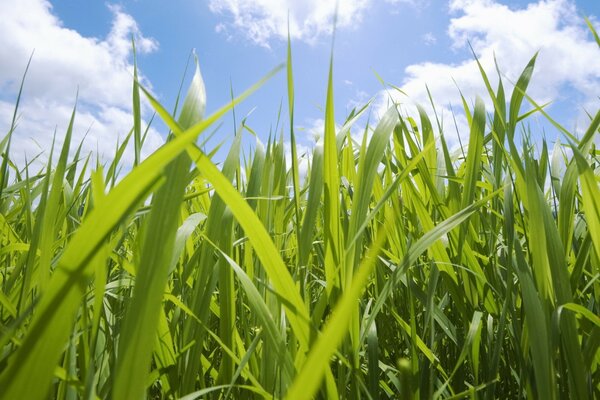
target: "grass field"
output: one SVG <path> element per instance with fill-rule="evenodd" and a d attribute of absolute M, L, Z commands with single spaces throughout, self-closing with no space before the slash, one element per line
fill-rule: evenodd
<path fill-rule="evenodd" d="M 293 121 L 294 91 L 290 45 L 286 70 L 276 70 L 233 102 L 206 117 L 204 85 L 198 70 L 179 110 L 170 114 L 135 81 L 132 94 L 134 122 L 127 140 L 117 146 L 112 162 L 101 166 L 71 142 L 72 123 L 44 169 L 38 171 L 11 163 L 10 144 L 16 122 L 0 144 L 0 399 L 16 399 L 263 398 L 311 399 L 526 398 L 600 398 L 600 162 L 594 142 L 600 126 L 600 111 L 590 115 L 585 132 L 578 137 L 558 124 L 526 94 L 535 66 L 534 56 L 514 86 L 502 81 L 493 88 L 482 68 L 490 110 L 481 99 L 462 99 L 470 130 L 464 152 L 449 149 L 437 117 L 421 109 L 414 120 L 393 106 L 356 142 L 349 129 L 369 108 L 353 111 L 339 129 L 334 118 L 333 67 L 329 72 L 323 141 L 309 156 L 307 177 L 300 176 Z M 224 161 L 216 165 L 203 143 L 218 119 L 275 73 L 287 73 L 290 121 L 284 136 L 291 144 L 291 166 L 286 163 L 284 139 L 271 138 L 265 146 L 259 144 L 249 153 L 240 148 L 245 129 L 240 127 Z M 144 96 L 171 131 L 167 143 L 143 161 L 140 156 L 145 131 L 139 110 Z M 550 149 L 527 124 L 530 115 L 543 116 L 561 135 L 561 143 Z M 134 146 L 135 164 L 121 177 L 120 159 L 127 146 Z"/>

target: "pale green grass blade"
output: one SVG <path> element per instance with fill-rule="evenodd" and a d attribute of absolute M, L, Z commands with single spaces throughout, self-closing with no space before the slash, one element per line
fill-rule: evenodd
<path fill-rule="evenodd" d="M 562 305 L 558 308 L 557 312 L 561 313 L 563 309 L 569 310 L 584 317 L 589 321 L 598 327 L 600 327 L 600 317 L 588 309 L 579 304 L 573 303 L 567 303 Z"/>
<path fill-rule="evenodd" d="M 588 17 L 584 17 L 585 21 L 595 40 L 599 47 L 600 47 L 600 37 L 598 34 L 591 21 Z"/>
<path fill-rule="evenodd" d="M 171 260 L 169 264 L 169 272 L 171 273 L 175 269 L 180 257 L 184 250 L 186 243 L 192 234 L 199 224 L 203 222 L 207 217 L 204 213 L 195 213 L 188 216 L 181 226 L 178 228 L 176 236 L 174 243 L 173 254 Z"/>
<path fill-rule="evenodd" d="M 537 391 L 535 392 L 539 398 L 552 399 L 556 398 L 556 387 L 554 371 L 554 367 L 550 358 L 551 352 L 551 348 L 549 334 L 549 324 L 547 320 L 541 300 L 538 296 L 536 288 L 526 262 L 524 252 L 518 240 L 515 240 L 514 245 L 516 260 L 517 272 L 521 287 L 521 292 L 523 299 L 523 305 L 525 313 L 525 324 L 527 328 L 529 337 L 528 346 L 531 352 L 531 356 Z"/>
<path fill-rule="evenodd" d="M 0 143 L 0 155 L 2 155 L 2 162 L 0 165 L 0 211 L 3 210 L 2 203 L 3 191 L 8 184 L 9 176 L 9 172 L 8 168 L 9 164 L 9 156 L 12 138 L 13 133 L 16 127 L 18 110 L 22 95 L 25 81 L 34 53 L 32 52 L 26 65 L 20 84 L 16 100 L 9 131 Z"/>
<path fill-rule="evenodd" d="M 133 63 L 133 76 L 132 99 L 133 120 L 134 124 L 133 128 L 134 134 L 134 167 L 140 163 L 142 140 L 141 131 L 141 114 L 140 99 L 138 78 L 137 65 L 137 55 L 134 41 L 132 36 L 131 45 L 132 43 Z"/>
<path fill-rule="evenodd" d="M 479 179 L 481 168 L 481 158 L 483 143 L 486 116 L 485 111 L 485 107 L 482 99 L 477 97 L 470 132 L 470 138 L 468 148 L 467 158 L 465 162 L 466 166 L 461 204 L 461 208 L 465 208 L 472 203 L 475 197 L 476 184 Z M 461 231 L 461 243 L 466 232 L 464 227 Z"/>
<path fill-rule="evenodd" d="M 561 184 L 560 199 L 558 215 L 558 225 L 564 249 L 571 249 L 572 235 L 574 227 L 575 200 L 577 189 L 577 164 L 576 160 L 571 160 L 563 177 Z M 600 125 L 600 112 L 597 112 L 595 116 L 579 144 L 579 148 L 580 152 L 586 152 L 593 140 Z"/>
<path fill-rule="evenodd" d="M 228 260 L 222 256 L 217 265 L 219 272 L 219 280 L 218 284 L 219 294 L 219 324 L 220 338 L 224 345 L 232 349 L 234 348 L 234 336 L 236 327 L 235 292 L 233 271 L 228 268 Z M 221 234 L 217 239 L 222 253 L 225 254 L 233 255 L 233 217 L 229 209 L 226 210 L 221 221 Z M 222 355 L 217 383 L 232 382 L 235 369 L 232 358 L 226 355 Z"/>
<path fill-rule="evenodd" d="M 188 172 L 192 162 L 186 154 L 180 154 L 165 170 L 165 182 L 155 195 L 148 221 L 132 299 L 123 323 L 123 327 L 119 342 L 119 355 L 116 367 L 116 376 L 112 394 L 114 399 L 135 399 L 144 397 L 155 336 L 148 333 L 156 331 L 159 320 L 162 300 L 172 259 L 181 206 L 185 189 L 188 184 Z M 201 122 L 204 116 L 206 100 L 206 92 L 198 64 L 196 59 L 196 70 L 186 96 L 179 119 L 180 126 L 188 128 Z"/>
<path fill-rule="evenodd" d="M 356 246 L 357 250 L 357 255 L 352 254 L 352 268 L 354 268 L 354 260 L 358 260 L 360 251 L 359 228 L 364 221 L 366 217 L 371 199 L 376 174 L 394 128 L 398 120 L 398 113 L 394 106 L 388 110 L 381 119 L 375 130 L 369 143 L 368 148 L 358 172 L 357 179 L 355 186 L 355 195 L 352 204 L 352 209 L 349 227 L 346 233 L 347 239 L 353 241 L 346 244 L 346 248 Z M 421 157 L 424 155 L 420 154 L 416 156 Z M 429 145 L 428 149 L 433 148 Z"/>
<path fill-rule="evenodd" d="M 534 68 L 537 56 L 537 52 L 529 62 L 518 79 L 510 99 L 509 114 L 507 133 L 510 139 L 514 139 L 515 130 L 519 115 L 522 102 L 533 73 Z"/>
<path fill-rule="evenodd" d="M 300 233 L 299 254 L 299 265 L 302 266 L 308 262 L 309 255 L 312 248 L 313 239 L 316 229 L 316 221 L 318 216 L 321 197 L 323 190 L 323 146 L 317 145 L 314 150 L 312 158 L 312 162 L 309 181 L 309 191 Z"/>
<path fill-rule="evenodd" d="M 295 216 L 295 228 L 298 251 L 298 262 L 301 266 L 301 255 L 307 252 L 306 248 L 301 250 L 301 246 L 306 244 L 301 241 L 300 232 L 301 232 L 300 201 L 300 189 L 298 159 L 295 131 L 294 130 L 294 85 L 292 65 L 292 57 L 291 42 L 288 25 L 287 58 L 287 77 L 288 99 L 288 108 L 290 123 L 291 168 L 294 200 Z"/>
<path fill-rule="evenodd" d="M 44 291 L 50 278 L 51 268 L 51 260 L 54 255 L 52 250 L 56 229 L 55 225 L 59 211 L 61 198 L 63 195 L 63 180 L 65 176 L 74 122 L 76 110 L 74 106 L 57 165 L 52 178 L 52 184 L 45 207 L 44 218 L 42 222 L 41 234 L 39 247 L 40 255 L 38 268 L 40 274 L 39 278 L 40 292 Z"/>
<path fill-rule="evenodd" d="M 547 249 L 547 245 L 542 212 L 541 208 L 546 206 L 540 200 L 541 195 L 535 178 L 535 174 L 530 156 L 525 155 L 527 167 L 526 173 L 527 179 L 527 196 L 529 200 L 529 211 L 528 230 L 529 250 L 533 263 L 533 275 L 535 279 L 536 288 L 542 301 L 549 303 L 553 301 L 554 297 L 554 291 Z"/>
<path fill-rule="evenodd" d="M 340 206 L 339 191 L 340 181 L 338 165 L 338 149 L 336 140 L 333 89 L 333 54 L 330 59 L 328 85 L 325 114 L 323 165 L 324 203 L 324 221 L 325 265 L 326 289 L 329 297 L 333 291 L 340 287 L 339 275 L 336 271 L 338 267 L 342 263 L 341 256 L 342 245 L 343 241 L 340 226 Z"/>
<path fill-rule="evenodd" d="M 536 230 L 532 231 L 529 237 L 534 262 L 540 258 L 533 245 L 541 239 L 546 241 L 546 248 L 541 249 L 547 256 L 549 271 L 551 275 L 553 294 L 559 304 L 569 303 L 573 300 L 568 271 L 567 258 L 553 217 L 550 208 L 536 183 L 532 182 L 529 186 L 530 191 L 529 202 L 532 216 L 530 224 L 534 230 L 536 225 L 532 220 L 541 217 L 543 225 Z M 573 315 L 568 314 L 563 316 L 559 321 L 561 333 L 560 337 L 566 358 L 568 374 L 566 371 L 560 375 L 568 375 L 570 391 L 577 394 L 577 398 L 584 399 L 589 398 L 585 389 L 586 375 L 583 366 L 583 359 L 576 322 Z M 534 264 L 534 274 L 543 269 L 542 265 Z M 536 193 L 531 193 L 534 188 Z"/>
<path fill-rule="evenodd" d="M 600 255 L 600 189 L 598 185 L 598 178 L 576 146 L 572 146 L 572 149 L 580 176 L 581 192 L 581 200 L 585 216 L 588 229 L 590 234 L 596 255 Z M 596 272 L 600 272 L 598 267 Z"/>

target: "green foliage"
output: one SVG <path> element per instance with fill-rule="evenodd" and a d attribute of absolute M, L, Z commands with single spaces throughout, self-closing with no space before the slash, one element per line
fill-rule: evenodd
<path fill-rule="evenodd" d="M 528 62 L 509 96 L 499 75 L 495 92 L 485 71 L 480 68 L 490 102 L 477 98 L 472 108 L 463 100 L 470 130 L 468 148 L 452 154 L 439 121 L 419 107 L 417 121 L 393 106 L 356 142 L 349 129 L 368 107 L 353 111 L 339 130 L 334 120 L 333 61 L 329 71 L 323 143 L 313 148 L 306 177 L 301 174 L 293 122 L 294 96 L 291 47 L 288 43 L 287 81 L 292 163 L 287 167 L 283 138 L 259 144 L 243 162 L 240 156 L 244 120 L 221 167 L 196 143 L 224 115 L 263 83 L 264 79 L 211 116 L 204 116 L 205 88 L 198 67 L 177 119 L 135 80 L 133 86 L 133 127 L 106 169 L 81 156 L 81 144 L 70 159 L 74 112 L 58 158 L 39 171 L 18 168 L 9 157 L 15 123 L 0 144 L 0 399 L 159 398 L 343 398 L 600 398 L 600 197 L 598 155 L 593 142 L 600 125 L 600 112 L 590 117 L 589 126 L 581 140 L 560 126 L 526 94 L 537 57 Z M 139 159 L 143 142 L 140 97 L 144 95 L 171 131 L 165 144 L 145 160 Z M 542 114 L 564 134 L 567 146 L 556 144 L 550 156 L 545 140 L 532 145 L 530 135 L 519 135 L 533 114 Z M 127 174 L 119 178 L 120 161 L 132 137 L 135 163 Z"/>

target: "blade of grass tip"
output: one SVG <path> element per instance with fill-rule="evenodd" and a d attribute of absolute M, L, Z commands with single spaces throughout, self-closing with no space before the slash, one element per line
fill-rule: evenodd
<path fill-rule="evenodd" d="M 111 187 L 114 187 L 118 173 L 119 168 L 119 164 L 130 140 L 133 134 L 133 129 L 131 129 L 121 144 L 117 143 L 117 146 L 113 158 L 107 171 L 105 179 L 108 184 L 109 182 Z"/>
<path fill-rule="evenodd" d="M 207 217 L 205 214 L 198 212 L 189 215 L 180 227 L 178 228 L 174 244 L 174 248 L 173 253 L 171 260 L 169 269 L 169 273 L 173 272 L 176 266 L 178 261 L 184 250 L 186 243 L 199 224 L 204 221 Z"/>
<path fill-rule="evenodd" d="M 340 284 L 338 275 L 336 271 L 341 262 L 340 255 L 342 244 L 340 225 L 340 209 L 339 188 L 340 182 L 338 166 L 338 151 L 336 142 L 335 123 L 333 88 L 333 48 L 332 50 L 329 66 L 329 74 L 326 101 L 324 141 L 324 217 L 325 267 L 326 287 L 327 295 L 331 296 L 335 289 L 339 288 Z"/>
<path fill-rule="evenodd" d="M 119 356 L 117 360 L 115 379 L 113 389 L 113 399 L 133 399 L 142 398 L 145 391 L 155 336 L 148 333 L 156 331 L 173 251 L 179 221 L 180 209 L 188 179 L 191 161 L 187 154 L 180 154 L 166 169 L 165 174 L 166 182 L 158 191 L 153 199 L 143 244 L 141 257 L 132 299 L 123 322 L 123 327 L 119 342 Z M 179 123 L 184 129 L 203 121 L 206 102 L 206 93 L 197 58 L 196 69 L 182 107 Z"/>
<path fill-rule="evenodd" d="M 176 115 L 178 111 L 179 104 L 187 75 L 188 70 L 190 63 L 195 56 L 195 51 L 193 48 L 192 51 L 189 53 L 185 68 L 182 76 L 177 94 L 175 101 L 175 104 L 173 110 L 173 115 Z M 144 89 L 141 85 L 140 87 L 144 92 Z"/>
<path fill-rule="evenodd" d="M 591 21 L 588 17 L 584 17 L 585 21 L 595 40 L 599 47 L 600 47 L 600 37 L 598 34 Z"/>
<path fill-rule="evenodd" d="M 497 119 L 498 123 L 500 127 L 505 128 L 505 111 L 504 113 L 505 105 L 503 102 L 504 98 L 503 94 L 503 90 L 498 90 L 498 97 L 492 87 L 489 80 L 487 75 L 476 54 L 469 40 L 468 44 L 474 58 L 478 66 L 480 74 L 484 82 L 489 95 L 492 101 L 494 106 L 495 112 L 494 118 Z M 499 89 L 502 88 L 502 82 L 499 78 Z"/>
<path fill-rule="evenodd" d="M 77 165 L 85 158 L 90 158 L 88 157 L 81 157 L 81 152 L 85 141 L 87 137 L 88 130 L 84 135 L 82 140 L 79 143 L 75 152 L 73 156 L 72 161 L 67 170 L 65 179 L 72 187 L 75 183 L 75 177 L 77 170 Z M 81 193 L 78 191 L 74 191 L 74 193 Z M 87 165 L 87 160 L 86 163 Z"/>
<path fill-rule="evenodd" d="M 2 394 L 6 399 L 27 398 L 41 398 L 47 395 L 56 366 L 69 335 L 72 322 L 88 281 L 92 273 L 89 262 L 111 232 L 149 193 L 156 185 L 166 166 L 191 144 L 202 132 L 230 109 L 232 104 L 228 104 L 214 114 L 187 130 L 143 161 L 114 187 L 102 202 L 98 203 L 75 234 L 66 248 L 60 260 L 46 292 L 42 297 L 28 331 L 23 340 L 21 346 L 11 358 L 0 376 L 0 386 L 4 389 Z M 33 380 L 37 385 L 30 385 Z"/>
<path fill-rule="evenodd" d="M 21 287 L 18 304 L 19 313 L 28 308 L 32 303 L 28 301 L 32 286 L 35 282 L 33 275 L 36 271 L 37 252 L 44 229 L 45 214 L 51 178 L 51 171 L 53 159 L 56 135 L 55 131 L 47 164 L 44 180 L 41 186 L 40 202 L 38 207 L 39 212 L 34 215 L 33 212 L 29 213 L 31 219 L 35 221 L 29 237 L 31 238 L 29 251 L 27 254 L 25 264 L 20 264 L 24 267 L 23 272 L 23 280 Z M 33 196 L 27 198 L 28 205 L 28 209 L 33 211 L 31 201 Z M 13 274 L 16 278 L 15 272 Z"/>
<path fill-rule="evenodd" d="M 514 141 L 514 136 L 516 127 L 522 102 L 533 73 L 533 72 L 538 54 L 537 52 L 530 60 L 518 79 L 512 94 L 511 97 L 509 109 L 509 119 L 507 125 L 507 133 L 510 139 Z"/>
<path fill-rule="evenodd" d="M 133 129 L 134 131 L 134 166 L 138 165 L 140 161 L 141 145 L 142 141 L 141 134 L 141 116 L 140 99 L 137 66 L 137 58 L 135 42 L 132 34 L 131 42 L 133 57 L 133 75 L 132 100 L 133 119 L 134 125 Z"/>
<path fill-rule="evenodd" d="M 40 257 L 38 267 L 40 274 L 39 278 L 40 290 L 44 291 L 50 278 L 51 268 L 51 261 L 54 255 L 52 251 L 52 247 L 55 239 L 55 224 L 59 208 L 59 203 L 63 194 L 63 181 L 66 169 L 76 112 L 76 104 L 73 109 L 61 151 L 54 173 L 50 191 L 44 214 L 43 229 L 41 233 L 40 244 L 39 243 Z M 78 103 L 76 98 L 75 103 Z"/>
<path fill-rule="evenodd" d="M 288 31 L 287 54 L 287 76 L 288 98 L 288 105 L 290 124 L 291 159 L 292 169 L 292 178 L 294 198 L 295 218 L 296 229 L 295 227 L 298 252 L 297 250 L 298 264 L 300 265 L 301 254 L 300 249 L 302 244 L 300 234 L 301 230 L 300 227 L 301 223 L 300 216 L 300 194 L 299 173 L 296 140 L 294 129 L 294 86 L 292 64 L 292 57 L 291 42 L 289 28 L 289 19 L 288 21 Z"/>
<path fill-rule="evenodd" d="M 23 74 L 19 88 L 9 131 L 5 138 L 2 141 L 2 145 L 0 145 L 0 155 L 2 155 L 2 163 L 0 169 L 0 200 L 1 202 L 3 197 L 2 195 L 4 190 L 8 184 L 9 175 L 8 170 L 9 155 L 12 139 L 12 135 L 16 127 L 17 117 L 25 80 L 35 51 L 32 51 Z M 2 203 L 0 203 L 0 211 L 2 208 Z"/>
<path fill-rule="evenodd" d="M 141 140 L 140 148 L 142 148 L 146 140 L 148 134 L 152 125 L 155 115 L 155 113 L 153 113 L 153 114 L 150 118 L 147 124 L 143 134 Z"/>

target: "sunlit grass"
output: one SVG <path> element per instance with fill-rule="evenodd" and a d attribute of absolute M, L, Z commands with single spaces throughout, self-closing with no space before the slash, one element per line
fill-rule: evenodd
<path fill-rule="evenodd" d="M 600 398 L 600 198 L 598 153 L 593 142 L 600 127 L 600 112 L 590 115 L 586 132 L 581 138 L 560 126 L 526 92 L 536 66 L 534 56 L 513 88 L 499 77 L 496 89 L 481 68 L 492 110 L 479 98 L 463 102 L 470 129 L 466 154 L 454 158 L 436 119 L 421 109 L 416 120 L 391 107 L 358 143 L 348 129 L 368 108 L 353 111 L 339 130 L 334 121 L 333 62 L 329 72 L 323 141 L 310 154 L 308 175 L 300 175 L 293 122 L 294 92 L 291 49 L 288 45 L 287 80 L 292 164 L 286 164 L 284 141 L 272 138 L 242 159 L 242 126 L 219 167 L 196 142 L 238 102 L 243 100 L 277 70 L 211 116 L 204 116 L 205 88 L 198 68 L 179 112 L 169 112 L 135 81 L 133 88 L 134 126 L 107 166 L 94 163 L 71 142 L 75 109 L 61 149 L 40 172 L 12 164 L 10 146 L 16 123 L 1 142 L 0 187 L 0 399 L 144 398 L 407 398 Z M 171 132 L 165 145 L 142 161 L 140 154 L 145 134 L 139 101 L 144 95 Z M 521 133 L 530 115 L 541 115 L 561 131 L 563 143 L 550 152 L 546 141 Z M 132 140 L 135 163 L 124 177 L 118 177 L 120 159 Z"/>

